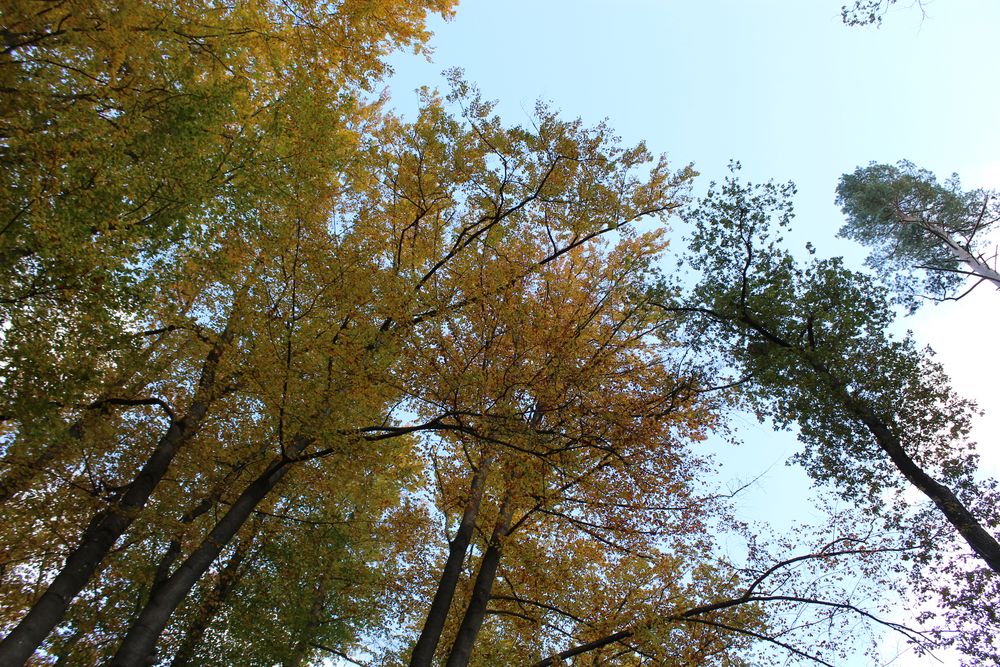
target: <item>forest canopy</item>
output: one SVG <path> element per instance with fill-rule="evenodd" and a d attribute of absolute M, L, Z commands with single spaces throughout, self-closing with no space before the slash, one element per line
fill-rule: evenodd
<path fill-rule="evenodd" d="M 444 91 L 424 90 L 414 115 L 400 114 L 381 91 L 394 51 L 429 52 L 428 15 L 452 15 L 453 0 L 347 0 L 337 3 L 186 3 L 12 0 L 3 6 L 0 63 L 0 508 L 0 663 L 14 665 L 682 665 L 837 664 L 857 650 L 874 657 L 885 632 L 923 652 L 952 646 L 974 665 L 997 659 L 1000 556 L 996 484 L 980 475 L 971 429 L 977 407 L 956 393 L 930 351 L 890 333 L 899 296 L 837 258 L 792 256 L 781 237 L 792 223 L 794 186 L 747 183 L 738 173 L 696 197 L 696 170 L 618 136 L 608 122 L 588 124 L 539 102 L 522 124 L 512 124 L 456 69 Z M 778 534 L 738 519 L 741 490 L 720 483 L 702 441 L 726 435 L 737 412 L 799 435 L 798 461 L 816 483 L 829 511 L 812 524 Z M 916 620 L 896 618 L 893 600 L 908 597 L 935 609 Z M 860 209 L 846 179 L 840 193 L 850 216 Z"/>

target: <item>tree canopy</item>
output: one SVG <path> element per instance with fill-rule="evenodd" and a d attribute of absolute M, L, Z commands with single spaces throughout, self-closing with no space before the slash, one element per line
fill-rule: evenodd
<path fill-rule="evenodd" d="M 893 278 L 899 300 L 912 312 L 925 300 L 939 301 L 960 299 L 983 281 L 1000 289 L 996 252 L 988 247 L 988 237 L 1000 215 L 997 193 L 981 189 L 964 191 L 956 174 L 942 184 L 932 174 L 907 161 L 900 161 L 897 165 L 873 164 L 842 177 L 837 189 L 837 201 L 848 218 L 840 233 L 872 248 L 867 264 L 884 276 Z M 971 278 L 975 281 L 969 288 L 965 287 Z"/>
<path fill-rule="evenodd" d="M 995 485 L 978 477 L 969 429 L 976 407 L 954 393 L 928 352 L 886 333 L 893 313 L 884 288 L 835 259 L 798 263 L 774 236 L 791 217 L 790 188 L 729 183 L 692 202 L 693 169 L 618 138 L 608 123 L 587 124 L 539 103 L 523 125 L 508 124 L 456 70 L 445 93 L 425 89 L 413 118 L 395 114 L 378 91 L 395 49 L 427 54 L 427 15 L 451 16 L 453 0 L 217 3 L 9 1 L 0 20 L 0 388 L 0 664 L 310 665 L 332 660 L 375 665 L 690 665 L 835 664 L 857 640 L 871 653 L 880 630 L 896 632 L 922 651 L 949 642 L 979 661 L 996 658 L 994 605 L 998 596 Z M 734 405 L 800 430 L 804 468 L 848 503 L 793 535 L 774 535 L 736 519 L 740 491 L 718 486 L 700 442 L 721 430 Z M 896 621 L 881 594 L 912 592 L 941 604 L 944 621 L 912 627 Z M 941 204 L 928 219 L 960 234 L 962 194 L 912 172 L 913 187 Z M 666 270 L 671 218 L 691 227 L 686 261 L 702 278 L 694 288 Z M 840 193 L 851 215 L 882 222 L 874 192 L 902 192 L 897 176 Z"/>
<path fill-rule="evenodd" d="M 883 18 L 892 7 L 897 4 L 897 0 L 854 0 L 853 4 L 842 5 L 841 16 L 844 23 L 849 26 L 866 26 L 870 25 L 881 26 Z M 916 6 L 926 15 L 924 0 L 912 0 L 909 6 Z"/>
<path fill-rule="evenodd" d="M 685 216 L 693 224 L 687 260 L 701 277 L 691 292 L 681 292 L 667 280 L 657 289 L 662 309 L 686 317 L 688 343 L 731 379 L 727 383 L 745 408 L 780 427 L 795 426 L 804 448 L 795 456 L 814 480 L 833 485 L 843 497 L 886 522 L 881 530 L 895 539 L 915 565 L 910 581 L 917 594 L 938 599 L 950 619 L 966 629 L 957 639 L 942 625 L 939 640 L 958 643 L 981 660 L 992 654 L 997 630 L 990 611 L 1000 582 L 1000 545 L 996 537 L 996 481 L 978 479 L 975 446 L 969 437 L 975 404 L 955 394 L 942 367 L 933 360 L 931 350 L 920 350 L 909 336 L 897 341 L 887 331 L 894 315 L 888 291 L 869 276 L 847 269 L 840 258 L 822 259 L 810 245 L 811 261 L 799 262 L 783 247 L 782 233 L 791 225 L 793 185 L 742 183 L 735 174 L 720 187 L 715 187 Z M 910 503 L 904 491 L 911 485 L 930 501 L 928 505 Z M 941 586 L 936 577 L 943 570 L 957 577 L 951 585 Z"/>

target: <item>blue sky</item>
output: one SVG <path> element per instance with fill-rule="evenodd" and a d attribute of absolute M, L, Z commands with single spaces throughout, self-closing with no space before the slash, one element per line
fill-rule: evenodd
<path fill-rule="evenodd" d="M 842 218 L 833 201 L 838 176 L 870 161 L 911 160 L 943 177 L 957 171 L 967 186 L 1000 188 L 1000 138 L 996 124 L 1000 102 L 1000 3 L 995 0 L 925 0 L 926 17 L 906 0 L 887 15 L 881 28 L 847 28 L 840 22 L 840 0 L 534 0 L 466 0 L 451 22 L 433 21 L 433 62 L 402 54 L 393 59 L 396 75 L 389 83 L 395 108 L 412 111 L 416 104 L 415 87 L 446 87 L 441 71 L 460 66 L 509 123 L 528 123 L 535 100 L 545 99 L 568 116 L 595 123 L 605 118 L 628 143 L 645 140 L 654 153 L 667 152 L 677 167 L 692 161 L 701 174 L 696 191 L 725 176 L 729 159 L 740 159 L 750 180 L 794 180 L 798 186 L 796 241 L 812 240 L 821 255 L 845 255 L 859 262 L 863 254 L 849 242 L 833 238 Z M 1000 367 L 995 353 L 1000 295 L 984 287 L 968 301 L 925 309 L 900 324 L 934 347 L 962 393 L 976 397 L 987 414 L 976 429 L 988 469 L 1000 474 L 1000 454 L 993 435 L 1000 430 L 1000 398 L 993 389 Z M 794 440 L 742 419 L 743 448 L 724 452 L 723 463 L 743 479 L 771 470 L 744 504 L 749 517 L 788 521 L 809 486 L 799 474 L 781 465 L 795 447 Z M 904 655 L 893 666 L 953 664 L 946 654 L 940 662 Z"/>
<path fill-rule="evenodd" d="M 707 178 L 721 176 L 730 157 L 742 160 L 749 176 L 794 180 L 799 184 L 803 211 L 824 211 L 825 224 L 835 230 L 838 216 L 830 205 L 837 176 L 871 160 L 895 160 L 905 157 L 935 171 L 980 174 L 997 168 L 1000 143 L 993 122 L 998 109 L 996 31 L 1000 26 L 1000 4 L 992 0 L 935 0 L 927 5 L 928 17 L 904 5 L 890 13 L 881 29 L 848 29 L 839 22 L 839 0 L 685 0 L 621 0 L 615 3 L 590 0 L 537 2 L 468 0 L 450 23 L 435 21 L 434 60 L 429 64 L 407 55 L 395 57 L 397 76 L 391 83 L 393 97 L 402 108 L 413 104 L 412 88 L 443 83 L 440 73 L 446 67 L 461 66 L 488 98 L 499 99 L 501 111 L 510 122 L 526 122 L 536 99 L 547 99 L 566 113 L 594 123 L 606 117 L 627 141 L 646 140 L 654 151 L 666 151 L 679 164 L 692 161 Z"/>

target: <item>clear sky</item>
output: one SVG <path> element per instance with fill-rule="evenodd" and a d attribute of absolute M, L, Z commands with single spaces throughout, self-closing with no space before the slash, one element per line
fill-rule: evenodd
<path fill-rule="evenodd" d="M 996 124 L 1000 103 L 1000 0 L 925 0 L 926 17 L 906 0 L 887 15 L 881 28 L 849 28 L 840 23 L 840 0 L 465 0 L 451 22 L 434 21 L 433 62 L 402 54 L 393 59 L 397 73 L 390 83 L 395 108 L 413 110 L 418 85 L 446 88 L 441 71 L 460 66 L 509 123 L 528 123 L 535 101 L 544 98 L 566 115 L 594 123 L 606 118 L 627 143 L 645 140 L 654 153 L 667 152 L 677 167 L 692 161 L 701 175 L 696 190 L 725 175 L 729 159 L 739 159 L 749 180 L 794 180 L 798 186 L 796 228 L 824 255 L 864 256 L 855 245 L 833 238 L 843 218 L 832 201 L 839 176 L 871 161 L 892 162 L 905 158 L 944 177 L 957 171 L 967 186 L 1000 188 L 1000 138 Z M 900 323 L 933 347 L 963 394 L 975 396 L 987 413 L 976 429 L 988 469 L 1000 474 L 1000 393 L 994 390 L 1000 370 L 996 331 L 1000 331 L 1000 294 L 983 286 L 970 300 L 928 308 Z M 785 521 L 809 484 L 782 465 L 796 443 L 748 420 L 742 428 L 747 444 L 722 458 L 732 478 L 748 479 L 770 468 L 767 478 L 744 500 L 748 516 Z M 892 663 L 895 667 L 953 664 L 946 654 L 941 662 L 905 656 Z"/>

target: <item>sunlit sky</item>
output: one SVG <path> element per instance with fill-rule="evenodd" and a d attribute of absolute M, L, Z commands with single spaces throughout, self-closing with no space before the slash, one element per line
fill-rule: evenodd
<path fill-rule="evenodd" d="M 654 153 L 666 152 L 677 167 L 692 162 L 701 174 L 695 190 L 704 190 L 710 180 L 724 178 L 730 158 L 742 161 L 744 176 L 752 180 L 792 180 L 798 185 L 796 242 L 812 241 L 820 255 L 845 255 L 859 266 L 864 253 L 854 244 L 833 238 L 843 219 L 832 199 L 839 176 L 871 161 L 892 162 L 905 158 L 944 177 L 957 171 L 966 186 L 1000 188 L 1000 136 L 995 125 L 1000 105 L 1000 2 L 993 0 L 924 0 L 925 14 L 905 0 L 888 13 L 881 28 L 849 28 L 840 23 L 840 0 L 507 0 L 465 0 L 451 22 L 433 21 L 432 63 L 407 54 L 393 58 L 396 75 L 389 83 L 394 107 L 407 112 L 416 107 L 415 88 L 424 85 L 446 89 L 442 70 L 460 66 L 510 124 L 529 124 L 535 100 L 544 99 L 567 115 L 593 123 L 606 119 L 628 144 L 644 139 Z M 899 324 L 935 349 L 962 394 L 976 397 L 986 414 L 976 429 L 987 468 L 1000 475 L 1000 452 L 994 436 L 1000 431 L 999 356 L 1000 294 L 985 285 L 960 303 L 928 307 Z M 724 479 L 746 480 L 767 473 L 742 501 L 748 518 L 788 521 L 796 508 L 807 507 L 808 482 L 783 464 L 797 444 L 787 434 L 779 437 L 748 419 L 740 421 L 745 444 L 736 451 L 720 448 Z M 907 653 L 891 663 L 896 667 L 953 664 L 950 656 L 920 660 Z"/>

